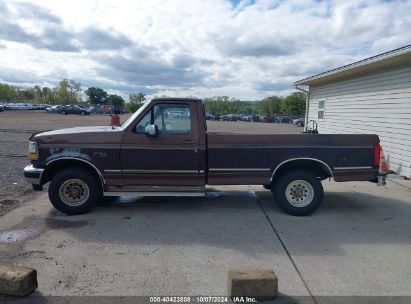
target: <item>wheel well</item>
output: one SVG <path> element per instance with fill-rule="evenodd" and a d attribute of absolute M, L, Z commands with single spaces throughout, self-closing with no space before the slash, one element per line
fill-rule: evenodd
<path fill-rule="evenodd" d="M 293 170 L 306 170 L 314 174 L 322 180 L 333 177 L 331 170 L 326 164 L 318 160 L 312 159 L 296 159 L 294 160 L 286 161 L 278 166 L 274 171 L 271 182 L 273 184 L 280 177 L 284 174 Z"/>
<path fill-rule="evenodd" d="M 101 182 L 102 188 L 104 184 L 103 178 L 98 170 L 90 164 L 86 162 L 81 160 L 71 159 L 62 159 L 60 160 L 56 160 L 50 163 L 45 169 L 42 175 L 41 180 L 41 184 L 44 184 L 50 181 L 53 177 L 56 174 L 62 170 L 69 168 L 75 167 L 83 169 L 89 172 L 97 178 Z"/>

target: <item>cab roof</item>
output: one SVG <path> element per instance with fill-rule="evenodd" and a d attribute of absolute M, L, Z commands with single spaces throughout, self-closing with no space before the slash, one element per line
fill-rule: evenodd
<path fill-rule="evenodd" d="M 173 97 L 162 97 L 158 98 L 155 98 L 151 100 L 154 101 L 191 101 L 200 102 L 203 100 L 196 98 L 191 98 Z"/>

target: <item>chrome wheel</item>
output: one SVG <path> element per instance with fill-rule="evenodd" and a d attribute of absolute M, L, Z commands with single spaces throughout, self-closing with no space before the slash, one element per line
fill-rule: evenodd
<path fill-rule="evenodd" d="M 77 179 L 68 179 L 60 186 L 59 193 L 60 199 L 66 204 L 70 206 L 79 206 L 86 202 L 89 197 L 90 193 L 88 185 L 84 181 Z"/>
<path fill-rule="evenodd" d="M 311 184 L 306 181 L 302 180 L 295 180 L 290 182 L 286 188 L 285 193 L 287 201 L 294 207 L 304 207 L 308 205 L 313 201 L 314 197 L 314 190 Z"/>

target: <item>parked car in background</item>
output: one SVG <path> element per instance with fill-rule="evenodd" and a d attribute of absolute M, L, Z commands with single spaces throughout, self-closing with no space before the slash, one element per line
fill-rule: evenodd
<path fill-rule="evenodd" d="M 2 105 L 0 105 L 0 112 L 4 111 L 4 106 Z"/>
<path fill-rule="evenodd" d="M 15 104 L 10 104 L 10 109 L 13 110 L 22 110 L 24 107 L 24 105 L 20 103 L 13 103 Z"/>
<path fill-rule="evenodd" d="M 215 120 L 215 116 L 209 113 L 206 113 L 205 116 L 206 120 L 213 120 L 214 121 Z"/>
<path fill-rule="evenodd" d="M 3 105 L 3 109 L 6 110 L 45 110 L 45 109 L 50 106 L 46 104 L 38 104 L 24 103 L 20 103 L 11 102 L 7 103 L 4 103 Z"/>
<path fill-rule="evenodd" d="M 256 122 L 261 122 L 261 117 L 258 115 L 252 115 L 251 117 L 251 121 Z"/>
<path fill-rule="evenodd" d="M 87 109 L 82 108 L 77 105 L 64 105 L 66 106 L 62 106 L 58 111 L 58 113 L 60 113 L 64 115 L 70 114 L 74 114 L 89 115 L 92 113 Z"/>
<path fill-rule="evenodd" d="M 229 121 L 237 121 L 238 119 L 237 115 L 235 114 L 228 114 L 228 117 Z"/>
<path fill-rule="evenodd" d="M 109 115 L 114 114 L 122 114 L 129 113 L 129 111 L 128 110 L 118 106 L 100 105 L 94 105 L 96 106 L 91 106 L 87 108 L 91 113 L 101 114 L 105 114 Z"/>
<path fill-rule="evenodd" d="M 101 105 L 94 105 L 96 106 L 91 106 L 86 109 L 88 110 L 92 113 L 101 114 L 103 114 L 103 109 Z"/>
<path fill-rule="evenodd" d="M 252 117 L 248 115 L 240 115 L 240 118 L 238 118 L 242 121 L 246 121 L 248 122 L 252 120 Z"/>
<path fill-rule="evenodd" d="M 31 110 L 45 110 L 49 107 L 51 107 L 47 104 L 33 104 L 31 108 Z"/>
<path fill-rule="evenodd" d="M 292 118 L 288 116 L 280 115 L 275 118 L 274 122 L 281 123 L 292 123 Z"/>
<path fill-rule="evenodd" d="M 262 120 L 263 122 L 270 123 L 274 122 L 274 117 L 270 115 L 265 115 Z"/>
<path fill-rule="evenodd" d="M 45 109 L 46 112 L 51 113 L 58 113 L 59 109 L 63 106 L 59 105 L 55 105 L 50 107 L 49 107 Z"/>
<path fill-rule="evenodd" d="M 304 125 L 305 119 L 303 118 L 298 118 L 293 120 L 293 124 L 299 127 L 303 127 Z"/>
<path fill-rule="evenodd" d="M 32 104 L 28 103 L 24 103 L 23 105 L 22 103 L 21 110 L 33 110 L 34 108 L 34 106 Z"/>
<path fill-rule="evenodd" d="M 130 112 L 128 110 L 121 107 L 115 106 L 113 106 L 109 108 L 109 113 L 107 114 L 125 114 Z"/>

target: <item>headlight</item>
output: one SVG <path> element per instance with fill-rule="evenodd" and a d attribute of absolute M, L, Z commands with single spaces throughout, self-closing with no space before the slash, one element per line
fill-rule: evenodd
<path fill-rule="evenodd" d="M 37 143 L 33 141 L 30 141 L 29 144 L 28 158 L 31 160 L 37 160 L 38 158 L 38 150 Z"/>

